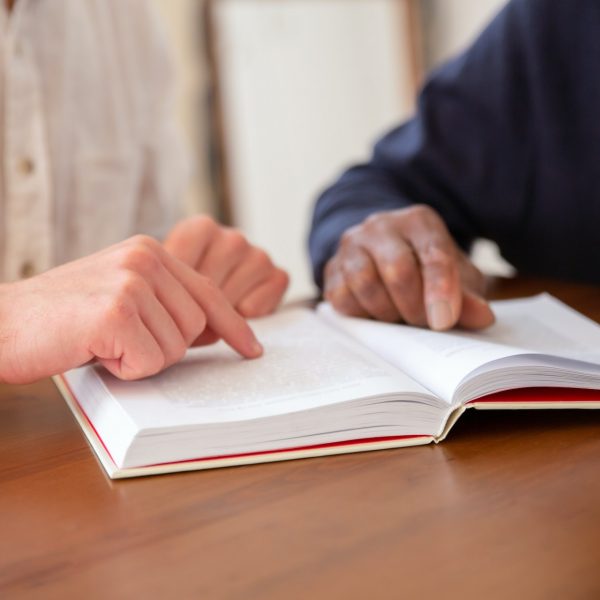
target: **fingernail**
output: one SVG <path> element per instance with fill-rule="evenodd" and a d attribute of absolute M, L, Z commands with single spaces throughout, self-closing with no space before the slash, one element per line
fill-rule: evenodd
<path fill-rule="evenodd" d="M 432 329 L 437 330 L 442 330 L 451 328 L 454 324 L 454 321 L 450 305 L 447 301 L 439 300 L 429 304 L 428 309 L 429 322 Z"/>
<path fill-rule="evenodd" d="M 256 340 L 255 339 L 251 346 L 252 355 L 256 357 L 258 357 L 262 355 L 264 350 L 262 345 Z"/>

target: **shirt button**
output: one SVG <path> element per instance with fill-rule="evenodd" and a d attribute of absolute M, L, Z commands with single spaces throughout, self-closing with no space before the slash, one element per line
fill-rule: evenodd
<path fill-rule="evenodd" d="M 22 278 L 27 278 L 32 277 L 35 273 L 35 268 L 34 264 L 30 261 L 25 261 L 21 266 L 20 273 Z"/>
<path fill-rule="evenodd" d="M 25 157 L 19 161 L 18 165 L 18 169 L 21 174 L 25 176 L 30 175 L 34 172 L 35 168 L 35 163 L 31 158 Z"/>

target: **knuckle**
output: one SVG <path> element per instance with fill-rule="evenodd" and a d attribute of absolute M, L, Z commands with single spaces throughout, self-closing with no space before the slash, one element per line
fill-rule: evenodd
<path fill-rule="evenodd" d="M 103 326 L 113 326 L 118 327 L 134 318 L 136 316 L 137 312 L 135 305 L 131 300 L 129 296 L 125 296 L 121 294 L 113 297 L 107 302 L 101 314 L 100 325 Z"/>
<path fill-rule="evenodd" d="M 437 245 L 455 256 L 457 247 L 452 238 L 442 217 L 431 207 L 424 205 L 418 205 L 412 209 L 414 212 L 412 218 L 416 230 L 421 231 L 421 235 L 431 239 L 430 245 Z"/>
<path fill-rule="evenodd" d="M 409 254 L 404 254 L 392 262 L 382 264 L 382 269 L 385 279 L 386 285 L 392 289 L 401 291 L 412 285 L 416 282 L 418 275 L 418 271 L 416 262 L 413 256 Z"/>
<path fill-rule="evenodd" d="M 161 247 L 159 242 L 151 236 L 144 234 L 137 234 L 129 239 L 130 244 L 135 247 L 144 247 L 149 249 L 154 250 L 159 247 Z"/>
<path fill-rule="evenodd" d="M 142 276 L 133 272 L 129 271 L 119 278 L 116 285 L 115 297 L 121 301 L 132 301 L 136 298 L 145 293 L 147 286 Z"/>
<path fill-rule="evenodd" d="M 203 285 L 207 288 L 211 290 L 219 290 L 218 286 L 214 280 L 210 277 L 206 275 L 200 274 L 199 277 Z"/>
<path fill-rule="evenodd" d="M 380 213 L 374 213 L 365 218 L 363 222 L 364 226 L 369 227 L 377 227 L 380 223 L 382 219 L 382 214 Z"/>
<path fill-rule="evenodd" d="M 196 215 L 189 218 L 188 222 L 200 230 L 212 231 L 218 227 L 218 225 L 215 220 L 211 217 L 207 215 Z"/>
<path fill-rule="evenodd" d="M 199 284 L 202 288 L 204 293 L 207 293 L 211 295 L 219 294 L 219 287 L 212 278 L 202 274 L 197 274 Z"/>
<path fill-rule="evenodd" d="M 274 277 L 277 284 L 282 290 L 282 291 L 286 290 L 289 285 L 290 281 L 290 277 L 288 273 L 283 270 L 278 268 L 275 273 Z"/>
<path fill-rule="evenodd" d="M 364 229 L 370 232 L 380 232 L 387 229 L 389 223 L 390 217 L 390 213 L 387 211 L 379 211 L 372 214 L 365 218 L 362 224 Z"/>
<path fill-rule="evenodd" d="M 172 229 L 171 234 L 172 235 L 183 240 L 199 238 L 203 239 L 206 238 L 211 239 L 219 227 L 219 226 L 212 217 L 205 215 L 194 215 L 180 222 Z"/>
<path fill-rule="evenodd" d="M 330 292 L 338 288 L 345 288 L 346 286 L 344 271 L 339 260 L 333 257 L 326 265 L 324 272 L 323 282 L 324 292 Z"/>
<path fill-rule="evenodd" d="M 257 317 L 261 315 L 262 308 L 261 304 L 258 300 L 254 299 L 243 299 L 236 308 L 239 313 L 245 318 L 252 318 Z"/>
<path fill-rule="evenodd" d="M 222 235 L 223 243 L 227 251 L 235 255 L 243 254 L 250 246 L 249 242 L 241 232 L 235 229 L 224 229 Z"/>
<path fill-rule="evenodd" d="M 208 233 L 212 233 L 218 226 L 214 219 L 207 215 L 200 214 L 192 216 L 182 221 L 177 225 L 175 226 L 174 230 L 183 230 L 189 233 L 193 233 L 195 235 L 205 235 Z"/>
<path fill-rule="evenodd" d="M 430 223 L 434 219 L 438 218 L 437 214 L 430 206 L 423 204 L 417 204 L 410 207 L 403 209 L 399 212 L 406 218 L 410 220 L 423 222 Z"/>
<path fill-rule="evenodd" d="M 143 244 L 136 244 L 125 251 L 121 259 L 121 267 L 127 270 L 136 272 L 145 275 L 151 275 L 157 271 L 160 267 L 161 262 L 156 252 L 147 245 Z"/>
<path fill-rule="evenodd" d="M 427 245 L 420 258 L 425 268 L 434 267 L 438 269 L 449 270 L 455 267 L 456 261 L 455 253 L 447 245 L 433 242 Z"/>
<path fill-rule="evenodd" d="M 343 232 L 340 238 L 340 247 L 353 246 L 363 227 L 359 224 L 359 225 L 355 225 L 349 228 Z"/>
<path fill-rule="evenodd" d="M 429 232 L 438 236 L 447 234 L 447 229 L 445 223 L 437 212 L 429 206 L 424 204 L 418 204 L 398 211 L 398 217 L 409 230 L 425 232 Z"/>
<path fill-rule="evenodd" d="M 267 252 L 261 249 L 257 248 L 253 252 L 253 260 L 259 270 L 262 271 L 268 270 L 273 268 L 272 262 Z"/>

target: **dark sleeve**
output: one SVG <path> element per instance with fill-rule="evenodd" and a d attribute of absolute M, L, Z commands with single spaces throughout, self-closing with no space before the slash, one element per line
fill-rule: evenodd
<path fill-rule="evenodd" d="M 432 74 L 420 94 L 416 116 L 381 139 L 376 145 L 370 162 L 351 168 L 319 198 L 314 211 L 309 246 L 315 280 L 321 287 L 323 266 L 335 252 L 342 233 L 374 212 L 397 209 L 416 203 L 427 203 L 441 214 L 458 243 L 466 249 L 475 237 L 501 238 L 524 210 L 530 173 L 533 127 L 530 117 L 532 100 L 531 81 L 528 75 L 534 45 L 540 40 L 533 32 L 545 26 L 544 5 L 557 4 L 540 0 L 516 0 L 506 6 L 467 51 Z"/>

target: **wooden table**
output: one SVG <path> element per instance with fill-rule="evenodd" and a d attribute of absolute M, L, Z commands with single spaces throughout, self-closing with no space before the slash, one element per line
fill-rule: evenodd
<path fill-rule="evenodd" d="M 49 380 L 30 386 L 0 388 L 0 597 L 5 598 L 332 598 L 600 598 L 600 411 L 559 411 L 467 414 L 442 445 L 112 482 L 106 478 L 62 399 Z M 491 293 L 498 298 L 548 290 L 600 321 L 600 288 L 519 279 L 495 284 Z"/>

